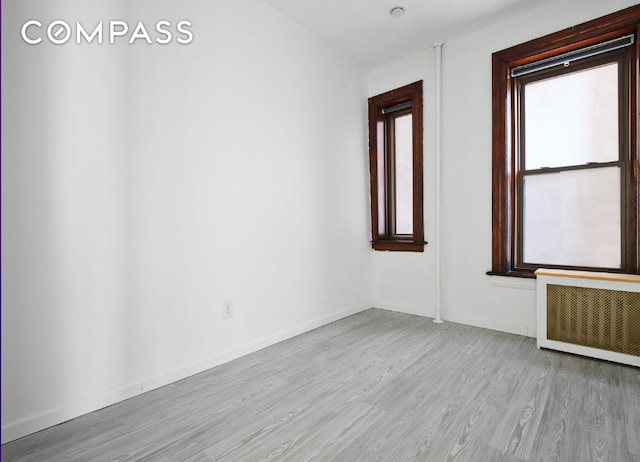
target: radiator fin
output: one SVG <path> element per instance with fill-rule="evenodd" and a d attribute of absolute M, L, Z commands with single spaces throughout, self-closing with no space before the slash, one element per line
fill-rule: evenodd
<path fill-rule="evenodd" d="M 633 355 L 640 356 L 640 293 L 603 289 L 547 284 L 547 339 L 554 340 Z"/>

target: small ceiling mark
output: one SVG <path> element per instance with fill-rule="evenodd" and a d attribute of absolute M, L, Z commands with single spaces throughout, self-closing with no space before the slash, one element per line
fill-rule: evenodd
<path fill-rule="evenodd" d="M 395 6 L 397 7 L 394 7 L 389 11 L 390 15 L 396 18 L 402 17 L 405 12 L 405 10 L 404 8 L 400 6 Z"/>

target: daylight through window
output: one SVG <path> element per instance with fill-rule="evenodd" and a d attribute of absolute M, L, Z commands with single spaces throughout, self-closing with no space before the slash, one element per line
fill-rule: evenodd
<path fill-rule="evenodd" d="M 493 57 L 493 123 L 493 261 L 491 274 L 530 276 L 539 267 L 583 269 L 638 273 L 638 253 L 637 65 L 636 30 L 640 15 L 640 9 L 636 7 L 496 53 Z"/>
<path fill-rule="evenodd" d="M 372 243 L 374 250 L 423 251 L 424 247 L 423 219 L 422 118 L 422 81 L 368 99 L 369 101 L 369 137 L 371 189 Z"/>

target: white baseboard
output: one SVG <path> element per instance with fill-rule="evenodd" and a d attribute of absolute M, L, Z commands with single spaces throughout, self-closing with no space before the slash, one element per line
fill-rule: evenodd
<path fill-rule="evenodd" d="M 262 338 L 250 343 L 220 354 L 206 360 L 191 364 L 145 380 L 115 389 L 53 409 L 10 422 L 2 426 L 2 444 L 9 442 L 80 416 L 103 408 L 188 377 L 269 346 L 338 320 L 342 319 L 370 308 L 370 304 L 350 308 L 340 312 L 316 319 L 282 332 Z"/>
<path fill-rule="evenodd" d="M 435 317 L 435 313 L 433 309 L 428 309 L 411 306 L 402 305 L 383 301 L 379 301 L 375 303 L 374 302 L 374 306 L 381 309 L 398 312 L 406 314 L 418 315 L 419 316 L 432 318 Z"/>
<path fill-rule="evenodd" d="M 521 324 L 513 324 L 498 322 L 498 321 L 480 318 L 444 313 L 443 318 L 447 321 L 478 327 L 530 337 L 536 337 L 536 332 L 535 327 Z"/>
<path fill-rule="evenodd" d="M 480 318 L 451 314 L 444 311 L 442 320 L 457 323 L 509 333 L 531 337 L 536 337 L 536 330 L 534 326 L 520 325 L 497 322 L 493 320 L 489 320 L 484 318 Z M 415 307 L 401 305 L 384 302 L 376 302 L 374 305 L 379 308 L 402 313 L 416 315 L 431 318 L 435 317 L 435 313 L 431 310 L 419 309 Z"/>

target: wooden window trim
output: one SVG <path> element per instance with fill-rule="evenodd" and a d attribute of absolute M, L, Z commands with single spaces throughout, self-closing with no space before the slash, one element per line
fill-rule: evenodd
<path fill-rule="evenodd" d="M 371 201 L 371 224 L 372 246 L 374 250 L 423 252 L 425 243 L 424 238 L 423 181 L 423 82 L 419 81 L 368 99 L 370 179 Z M 389 233 L 388 224 L 384 230 L 379 229 L 378 177 L 378 147 L 377 124 L 383 110 L 395 105 L 412 101 L 411 109 L 413 128 L 412 132 L 413 162 L 413 235 L 396 235 Z M 387 206 L 384 211 L 389 214 Z M 385 217 L 387 224 L 389 217 Z"/>
<path fill-rule="evenodd" d="M 629 127 L 628 116 L 628 108 L 629 100 L 627 88 L 629 74 L 628 70 L 629 62 L 628 58 L 630 48 L 625 48 L 609 51 L 593 57 L 583 59 L 566 68 L 562 67 L 538 71 L 518 78 L 514 90 L 516 97 L 520 122 L 522 126 L 524 119 L 524 108 L 525 104 L 523 92 L 525 86 L 530 83 L 564 75 L 582 70 L 593 69 L 599 65 L 616 63 L 622 71 L 617 75 L 623 79 L 618 81 L 619 96 L 618 115 L 620 140 L 623 146 L 622 152 L 628 152 L 627 144 Z M 526 134 L 518 136 L 519 149 L 517 153 L 519 166 L 516 173 L 516 189 L 523 192 L 525 178 L 537 175 L 557 174 L 561 172 L 595 170 L 616 167 L 620 168 L 622 178 L 626 178 L 627 159 L 618 157 L 616 161 L 598 162 L 590 162 L 586 164 L 571 165 L 525 169 L 526 155 L 524 147 Z M 532 263 L 525 263 L 524 258 L 524 193 L 516 196 L 516 222 L 515 265 L 516 269 L 535 272 L 540 266 Z M 628 239 L 626 222 L 627 218 L 626 208 L 627 196 L 621 193 L 628 188 L 621 183 L 620 197 L 621 201 L 621 268 L 626 268 L 626 243 Z M 557 265 L 545 264 L 545 268 L 568 268 L 577 270 L 598 271 L 614 271 L 611 269 L 596 267 Z M 518 239 L 518 230 L 521 235 Z"/>
<path fill-rule="evenodd" d="M 628 196 L 626 201 L 629 212 L 627 223 L 625 250 L 626 267 L 619 272 L 640 274 L 640 244 L 637 233 L 640 229 L 638 153 L 638 110 L 637 79 L 640 48 L 637 44 L 640 19 L 640 6 L 634 6 L 597 19 L 494 53 L 492 57 L 492 73 L 493 87 L 492 110 L 493 117 L 492 130 L 492 269 L 486 274 L 535 278 L 535 273 L 530 269 L 520 269 L 515 266 L 517 260 L 514 231 L 516 224 L 516 191 L 515 126 L 512 114 L 514 110 L 515 96 L 514 80 L 510 76 L 509 69 L 629 34 L 634 34 L 636 39 L 633 48 L 633 61 L 630 65 L 629 86 L 630 92 L 629 129 L 628 170 L 626 175 Z"/>

